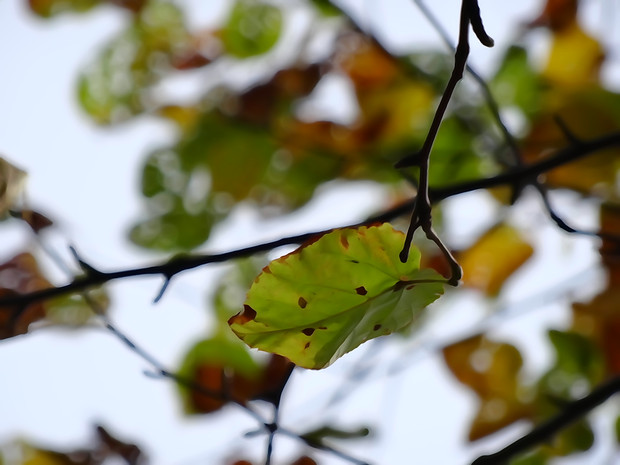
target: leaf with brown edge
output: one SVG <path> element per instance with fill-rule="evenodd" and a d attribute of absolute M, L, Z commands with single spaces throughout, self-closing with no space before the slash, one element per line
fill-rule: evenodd
<path fill-rule="evenodd" d="M 405 235 L 386 223 L 379 226 L 337 229 L 307 243 L 292 253 L 271 262 L 255 280 L 249 292 L 243 311 L 229 320 L 232 330 L 249 346 L 284 356 L 299 366 L 315 369 L 326 367 L 340 357 L 370 339 L 398 331 L 419 317 L 425 308 L 442 294 L 445 279 L 432 270 L 419 270 L 420 252 L 412 247 L 409 262 L 402 264 L 399 257 Z"/>

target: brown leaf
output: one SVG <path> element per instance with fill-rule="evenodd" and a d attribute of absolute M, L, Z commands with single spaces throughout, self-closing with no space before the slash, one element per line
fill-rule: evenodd
<path fill-rule="evenodd" d="M 547 0 L 543 9 L 539 16 L 528 24 L 529 27 L 539 27 L 543 26 L 547 27 L 553 31 L 559 31 L 575 22 L 577 16 L 578 4 L 578 0 Z"/>
<path fill-rule="evenodd" d="M 317 462 L 311 458 L 307 456 L 303 456 L 292 462 L 291 461 L 291 465 L 317 465 Z"/>
<path fill-rule="evenodd" d="M 314 88 L 322 76 L 322 71 L 319 64 L 312 64 L 307 66 L 284 69 L 277 72 L 268 82 L 254 86 L 240 95 L 231 95 L 220 105 L 224 113 L 234 115 L 244 121 L 259 125 L 267 124 L 281 107 L 290 104 L 294 99 L 308 95 Z"/>
<path fill-rule="evenodd" d="M 196 368 L 193 382 L 207 391 L 214 394 L 210 395 L 197 389 L 191 389 L 190 394 L 190 399 L 194 410 L 199 413 L 210 413 L 219 409 L 223 406 L 230 400 L 234 400 L 239 403 L 244 404 L 251 398 L 256 388 L 257 380 L 232 372 L 221 366 L 203 364 Z"/>
<path fill-rule="evenodd" d="M 295 366 L 291 361 L 286 358 L 276 354 L 272 354 L 267 365 L 263 370 L 261 376 L 261 381 L 257 392 L 253 395 L 252 399 L 262 399 L 275 405 L 279 405 L 283 390 Z"/>
<path fill-rule="evenodd" d="M 333 59 L 335 66 L 347 75 L 358 90 L 366 90 L 376 88 L 381 88 L 391 83 L 400 73 L 400 68 L 395 58 L 384 50 L 374 39 L 356 32 L 351 32 L 340 36 L 336 52 Z"/>
<path fill-rule="evenodd" d="M 20 253 L 0 266 L 0 298 L 24 294 L 51 287 L 50 283 L 42 276 L 34 256 L 29 253 Z M 30 324 L 45 317 L 45 309 L 44 302 L 39 301 L 25 306 L 0 307 L 0 340 L 26 333 Z"/>
<path fill-rule="evenodd" d="M 137 465 L 145 462 L 145 456 L 139 447 L 132 443 L 127 443 L 118 439 L 113 436 L 100 425 L 96 427 L 96 430 L 103 448 L 103 452 L 105 456 L 115 455 L 123 458 L 128 465 Z"/>
<path fill-rule="evenodd" d="M 20 211 L 11 211 L 11 216 L 22 220 L 26 222 L 34 232 L 38 234 L 41 230 L 53 225 L 53 221 L 44 215 L 40 213 L 33 210 L 22 210 Z"/>
<path fill-rule="evenodd" d="M 612 237 L 603 237 L 600 249 L 599 249 L 603 265 L 604 265 L 608 272 L 609 286 L 620 287 L 620 244 L 618 240 L 613 237 L 620 238 L 620 204 L 608 202 L 601 205 L 600 220 L 600 232 L 604 235 L 608 235 Z"/>

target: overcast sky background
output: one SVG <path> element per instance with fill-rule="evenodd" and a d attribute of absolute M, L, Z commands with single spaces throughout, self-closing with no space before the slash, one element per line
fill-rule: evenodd
<path fill-rule="evenodd" d="M 83 16 L 64 15 L 48 22 L 36 19 L 26 11 L 25 1 L 0 0 L 0 154 L 28 172 L 28 199 L 32 206 L 49 214 L 61 227 L 49 240 L 66 257 L 66 242 L 72 242 L 90 264 L 105 270 L 151 263 L 156 257 L 129 245 L 125 232 L 140 210 L 139 180 L 144 153 L 173 139 L 169 126 L 146 117 L 114 129 L 97 128 L 83 116 L 74 99 L 76 76 L 103 44 L 123 27 L 122 15 L 116 9 L 103 7 Z M 241 434 L 256 427 L 255 422 L 232 407 L 210 417 L 184 418 L 172 383 L 149 379 L 142 374 L 150 366 L 101 329 L 72 333 L 54 328 L 0 342 L 0 443 L 21 436 L 55 447 L 80 447 L 92 437 L 92 422 L 100 422 L 122 438 L 140 443 L 156 465 L 212 463 L 236 450 L 241 456 L 262 458 L 264 438 L 246 439 Z M 475 407 L 470 394 L 455 384 L 437 356 L 423 356 L 400 345 L 384 349 L 393 361 L 401 352 L 417 358 L 410 368 L 390 377 L 375 375 L 343 403 L 327 409 L 323 404 L 357 360 L 370 356 L 374 346 L 368 344 L 322 372 L 295 372 L 285 398 L 281 423 L 300 431 L 331 420 L 344 427 L 375 426 L 377 434 L 372 441 L 342 443 L 341 448 L 377 464 L 391 464 L 403 459 L 419 458 L 419 463 L 463 464 L 483 450 L 491 450 L 528 428 L 519 424 L 482 445 L 470 448 L 464 444 L 465 428 Z M 192 342 L 208 335 L 207 292 L 221 267 L 215 266 L 186 273 L 175 280 L 160 305 L 150 305 L 162 281 L 156 278 L 127 280 L 110 285 L 113 322 L 172 370 Z M 344 188 L 336 183 L 321 191 L 308 207 L 281 220 L 263 220 L 247 208 L 241 208 L 210 239 L 208 250 L 221 251 L 312 229 L 334 226 L 358 219 L 381 205 L 382 190 L 365 182 Z M 530 229 L 540 252 L 510 286 L 521 293 L 507 291 L 504 299 L 518 301 L 524 297 L 523 283 L 534 283 L 526 293 L 531 295 L 591 267 L 596 258 L 591 241 L 568 239 L 557 233 L 532 201 L 516 209 L 513 217 Z M 393 49 L 406 52 L 438 43 L 437 36 L 409 0 L 348 0 L 363 26 L 374 29 Z M 474 43 L 471 63 L 486 73 L 515 35 L 515 21 L 531 19 L 539 3 L 534 0 L 515 2 L 481 0 L 481 8 L 487 28 L 498 44 L 492 51 Z M 556 303 L 498 325 L 497 334 L 505 338 L 529 333 L 524 352 L 536 357 L 529 369 L 541 369 L 551 356 L 543 335 L 547 326 L 563 326 L 567 308 Z M 448 203 L 448 214 L 465 239 L 493 214 L 493 207 L 474 194 Z M 459 302 L 446 301 L 438 328 L 465 327 L 485 312 L 480 301 L 474 295 Z M 620 43 L 616 0 L 604 9 L 599 1 L 589 0 L 586 18 L 590 29 L 604 31 L 608 42 Z M 180 1 L 194 10 L 190 23 L 197 27 L 218 19 L 225 12 L 226 0 Z M 28 243 L 20 225 L 2 226 L 0 257 L 8 258 Z M 451 0 L 433 8 L 455 37 L 459 3 Z M 612 87 L 618 82 L 618 61 L 614 56 L 604 74 Z M 597 221 L 586 204 L 573 211 L 586 226 Z M 605 458 L 611 444 L 604 443 L 593 452 Z M 276 442 L 276 453 L 291 446 L 284 438 Z M 588 274 L 591 293 L 596 291 L 597 274 Z M 560 206 L 568 208 L 574 199 L 559 197 Z M 558 266 L 552 272 L 543 264 L 550 259 Z M 544 36 L 540 36 L 539 56 L 544 56 Z M 330 457 L 325 463 L 343 463 Z"/>

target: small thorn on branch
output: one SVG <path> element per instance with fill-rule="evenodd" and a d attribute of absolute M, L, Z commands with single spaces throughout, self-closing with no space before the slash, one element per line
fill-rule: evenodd
<path fill-rule="evenodd" d="M 97 276 L 99 275 L 103 275 L 103 273 L 90 265 L 82 259 L 74 246 L 70 245 L 69 249 L 74 258 L 78 263 L 81 269 L 87 277 Z"/>
<path fill-rule="evenodd" d="M 171 281 L 172 277 L 173 276 L 165 276 L 165 279 L 163 284 L 158 293 L 154 299 L 153 303 L 156 304 L 162 299 Z"/>

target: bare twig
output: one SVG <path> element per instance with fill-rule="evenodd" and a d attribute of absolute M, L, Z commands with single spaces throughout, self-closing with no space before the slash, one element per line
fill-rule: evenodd
<path fill-rule="evenodd" d="M 429 163 L 432 148 L 448 106 L 458 82 L 462 79 L 470 49 L 469 44 L 469 28 L 470 24 L 480 41 L 487 46 L 493 46 L 493 41 L 485 32 L 480 16 L 477 0 L 463 0 L 461 9 L 459 33 L 459 38 L 455 53 L 455 61 L 453 70 L 440 101 L 422 148 L 419 152 L 405 157 L 394 166 L 398 168 L 410 166 L 419 166 L 419 176 L 418 191 L 404 245 L 399 258 L 403 262 L 407 261 L 414 233 L 419 227 L 423 230 L 427 238 L 435 243 L 442 252 L 450 266 L 451 274 L 448 282 L 453 285 L 457 285 L 462 275 L 462 270 L 456 260 L 432 228 L 432 216 L 431 203 L 429 195 Z"/>

